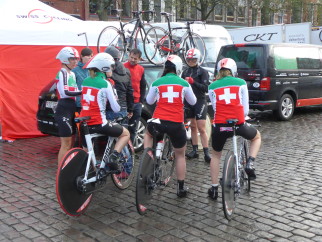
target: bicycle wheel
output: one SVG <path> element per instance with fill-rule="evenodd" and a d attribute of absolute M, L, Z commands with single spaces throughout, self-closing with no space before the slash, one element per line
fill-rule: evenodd
<path fill-rule="evenodd" d="M 163 185 L 167 185 L 169 181 L 170 181 L 174 170 L 175 164 L 175 158 L 173 148 L 170 139 L 168 135 L 165 135 L 163 152 L 162 153 L 162 158 L 160 161 L 161 178 L 161 182 Z"/>
<path fill-rule="evenodd" d="M 192 48 L 195 48 L 199 50 L 201 54 L 200 65 L 203 63 L 206 55 L 206 49 L 204 41 L 201 36 L 195 33 L 192 33 L 192 36 L 187 35 L 184 40 L 183 42 L 182 51 L 183 58 L 186 64 L 187 64 L 187 62 L 185 58 L 187 51 Z"/>
<path fill-rule="evenodd" d="M 163 64 L 166 60 L 168 56 L 171 52 L 171 48 L 170 41 L 169 37 L 164 29 L 160 27 L 154 27 L 149 29 L 146 33 L 143 44 L 145 56 L 150 62 L 157 65 L 158 64 Z"/>
<path fill-rule="evenodd" d="M 58 201 L 61 207 L 66 214 L 73 216 L 79 216 L 84 213 L 87 208 L 88 207 L 93 195 L 92 193 L 95 188 L 95 184 L 88 184 L 85 186 L 80 186 L 77 181 L 81 180 L 85 172 L 87 161 L 88 154 L 83 149 L 75 148 L 68 151 L 64 157 L 57 171 L 56 180 L 56 193 Z M 88 179 L 96 175 L 92 167 L 91 169 L 88 175 Z"/>
<path fill-rule="evenodd" d="M 129 187 L 134 177 L 134 173 L 135 157 L 134 149 L 132 144 L 130 140 L 128 143 L 123 149 L 121 153 L 121 165 L 120 163 L 121 173 L 119 174 L 113 174 L 112 177 L 113 182 L 117 188 L 121 189 L 125 189 Z"/>
<path fill-rule="evenodd" d="M 139 168 L 137 176 L 136 187 L 136 207 L 139 214 L 142 215 L 146 213 L 149 206 L 149 201 L 151 198 L 154 182 L 154 170 L 156 162 L 155 161 L 153 157 L 153 150 L 150 148 L 146 148 L 143 152 L 140 162 Z"/>
<path fill-rule="evenodd" d="M 223 208 L 225 216 L 228 220 L 231 220 L 232 215 L 234 211 L 235 207 L 236 198 L 235 194 L 236 170 L 236 166 L 235 157 L 233 153 L 234 152 L 229 151 L 226 156 L 224 165 L 223 169 L 222 186 L 222 200 Z"/>
<path fill-rule="evenodd" d="M 239 156 L 240 166 L 240 172 L 239 170 L 240 180 L 241 192 L 244 193 L 250 192 L 251 186 L 250 178 L 248 176 L 245 170 L 246 166 L 247 159 L 249 155 L 249 148 L 248 141 L 241 137 L 241 140 L 239 148 L 240 148 Z"/>
<path fill-rule="evenodd" d="M 144 49 L 144 41 L 147 31 L 153 27 L 149 24 L 144 24 L 144 29 L 142 28 L 138 28 L 134 36 L 133 47 L 141 50 L 142 54 L 141 58 L 144 60 L 148 60 L 147 59 Z"/>
<path fill-rule="evenodd" d="M 121 58 L 120 56 L 120 60 L 122 60 L 125 50 L 124 37 L 121 33 L 120 30 L 115 27 L 111 26 L 108 26 L 102 30 L 98 38 L 97 47 L 97 49 L 98 53 L 102 52 L 109 46 L 113 46 L 117 48 L 120 52 Z"/>

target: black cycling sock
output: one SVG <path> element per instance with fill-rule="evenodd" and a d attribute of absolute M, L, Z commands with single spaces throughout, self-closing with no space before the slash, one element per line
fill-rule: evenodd
<path fill-rule="evenodd" d="M 198 149 L 198 145 L 192 145 L 193 151 L 197 152 Z"/>
<path fill-rule="evenodd" d="M 177 180 L 178 184 L 178 189 L 181 190 L 184 188 L 184 180 Z"/>
<path fill-rule="evenodd" d="M 209 148 L 207 147 L 208 148 L 203 148 L 204 153 L 205 155 L 209 155 Z"/>
<path fill-rule="evenodd" d="M 248 162 L 254 162 L 255 160 L 255 158 L 250 156 L 249 155 Z"/>

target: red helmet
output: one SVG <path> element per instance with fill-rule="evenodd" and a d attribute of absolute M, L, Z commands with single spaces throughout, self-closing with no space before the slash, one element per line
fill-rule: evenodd
<path fill-rule="evenodd" d="M 61 49 L 59 53 L 57 54 L 56 59 L 58 59 L 64 64 L 70 64 L 69 59 L 70 58 L 80 58 L 78 51 L 75 48 L 71 47 L 63 47 L 65 48 Z"/>
<path fill-rule="evenodd" d="M 186 54 L 186 57 L 184 58 L 189 59 L 195 59 L 193 58 L 197 59 L 198 64 L 199 63 L 201 58 L 201 54 L 199 50 L 195 48 L 192 48 L 191 50 L 190 48 Z"/>

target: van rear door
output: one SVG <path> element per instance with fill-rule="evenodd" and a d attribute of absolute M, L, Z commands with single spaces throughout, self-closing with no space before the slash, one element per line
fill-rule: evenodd
<path fill-rule="evenodd" d="M 260 85 L 263 78 L 267 76 L 267 58 L 265 58 L 267 51 L 267 46 L 260 44 L 238 44 L 234 45 L 227 45 L 221 48 L 218 58 L 218 61 L 224 58 L 229 58 L 234 59 L 237 65 L 238 71 L 238 77 L 244 79 L 247 83 L 248 88 L 249 92 L 249 100 L 251 107 L 253 103 L 257 103 L 261 100 L 266 100 L 262 97 L 270 87 L 270 80 L 268 79 L 265 84 L 264 81 L 262 88 Z"/>

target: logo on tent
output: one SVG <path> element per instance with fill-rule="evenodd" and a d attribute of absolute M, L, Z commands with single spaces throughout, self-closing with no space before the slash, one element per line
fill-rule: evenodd
<path fill-rule="evenodd" d="M 44 10 L 40 9 L 33 9 L 27 14 L 29 15 L 17 15 L 16 14 L 17 18 L 24 19 L 29 19 L 36 23 L 42 24 L 46 24 L 52 22 L 53 20 L 72 21 L 73 21 L 71 18 L 67 17 L 54 16 L 53 14 L 50 14 Z"/>

